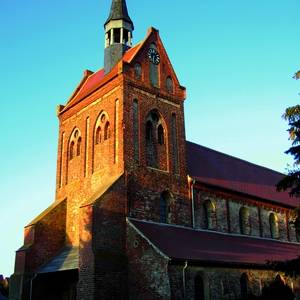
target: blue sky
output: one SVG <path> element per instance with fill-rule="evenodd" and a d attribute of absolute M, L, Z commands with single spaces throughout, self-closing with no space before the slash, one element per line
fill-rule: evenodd
<path fill-rule="evenodd" d="M 299 20 L 300 2 L 296 0 L 192 0 L 186 1 L 172 0 L 153 0 L 149 1 L 127 0 L 128 9 L 135 26 L 134 41 L 138 42 L 146 36 L 147 27 L 157 27 L 182 85 L 187 86 L 187 99 L 185 105 L 186 129 L 187 139 L 218 150 L 282 172 L 291 160 L 283 153 L 290 145 L 286 131 L 288 125 L 280 118 L 285 108 L 299 103 L 300 82 L 292 79 L 293 73 L 300 69 L 300 31 Z M 54 200 L 58 124 L 55 111 L 56 105 L 65 103 L 80 80 L 85 69 L 97 70 L 102 67 L 104 39 L 103 24 L 108 15 L 111 0 L 53 0 L 49 1 L 29 0 L 0 0 L 0 73 L 1 91 L 0 95 L 1 113 L 0 123 L 2 130 L 0 153 L 0 182 L 1 198 L 0 221 L 1 231 L 0 254 L 0 274 L 10 275 L 13 271 L 14 251 L 22 245 L 23 227 Z"/>

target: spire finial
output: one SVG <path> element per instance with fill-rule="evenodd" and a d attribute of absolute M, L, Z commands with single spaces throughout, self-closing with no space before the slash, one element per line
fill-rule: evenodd
<path fill-rule="evenodd" d="M 112 0 L 112 3 L 110 12 L 109 16 L 104 25 L 105 27 L 106 25 L 106 24 L 113 20 L 123 20 L 127 22 L 132 25 L 133 30 L 134 28 L 133 23 L 130 17 L 129 16 L 127 7 L 126 2 L 126 0 Z"/>

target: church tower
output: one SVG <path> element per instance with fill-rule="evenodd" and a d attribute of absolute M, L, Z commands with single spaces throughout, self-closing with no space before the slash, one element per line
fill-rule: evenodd
<path fill-rule="evenodd" d="M 132 33 L 134 29 L 133 23 L 128 13 L 126 2 L 125 0 L 113 0 L 109 16 L 104 25 L 105 31 L 105 45 L 104 68 L 106 74 L 110 72 L 117 62 L 121 59 L 124 54 L 132 45 Z"/>
<path fill-rule="evenodd" d="M 187 185 L 184 114 L 185 87 L 181 86 L 159 35 L 159 31 L 153 28 L 149 29 L 145 39 L 132 47 L 133 22 L 129 16 L 125 0 L 112 0 L 110 13 L 105 25 L 104 68 L 95 72 L 88 70 L 84 71 L 83 77 L 65 105 L 59 105 L 57 111 L 59 122 L 59 135 L 57 165 L 56 198 L 53 204 L 25 228 L 24 246 L 17 252 L 14 295 L 13 300 L 37 299 L 42 299 L 43 293 L 56 293 L 50 299 L 60 299 L 61 294 L 76 295 L 79 300 L 108 299 L 135 299 L 141 299 L 129 285 L 135 286 L 139 280 L 131 270 L 129 259 L 132 243 L 128 235 L 129 218 L 154 222 L 189 226 L 191 222 L 191 210 Z M 59 274 L 62 278 L 61 282 L 71 281 L 69 285 L 60 287 L 60 291 L 54 291 L 50 282 L 54 282 Z M 61 267 L 56 261 L 64 262 Z M 154 295 L 147 299 L 156 299 Z"/>

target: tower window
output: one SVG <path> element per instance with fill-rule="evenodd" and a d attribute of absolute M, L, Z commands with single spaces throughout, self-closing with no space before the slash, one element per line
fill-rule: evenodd
<path fill-rule="evenodd" d="M 114 43 L 120 43 L 121 41 L 121 29 L 119 28 L 115 28 L 114 31 Z"/>
<path fill-rule="evenodd" d="M 73 159 L 75 155 L 74 156 L 75 144 L 73 140 L 70 145 L 69 155 L 69 159 L 72 160 Z"/>
<path fill-rule="evenodd" d="M 95 145 L 96 143 L 97 145 L 101 143 L 101 127 L 99 126 L 96 131 L 95 141 Z"/>
<path fill-rule="evenodd" d="M 146 126 L 146 140 L 148 141 L 152 141 L 153 137 L 152 138 L 153 130 L 153 126 L 151 121 L 147 121 Z"/>
<path fill-rule="evenodd" d="M 128 36 L 129 32 L 127 29 L 123 29 L 123 41 L 122 42 L 127 45 L 129 40 Z"/>
<path fill-rule="evenodd" d="M 140 63 L 136 63 L 134 67 L 134 73 L 135 79 L 141 79 L 142 75 L 142 68 Z"/>
<path fill-rule="evenodd" d="M 158 139 L 158 143 L 161 145 L 165 144 L 164 143 L 164 130 L 162 125 L 160 124 L 158 127 L 157 131 Z"/>
<path fill-rule="evenodd" d="M 172 115 L 171 131 L 172 145 L 172 149 L 173 167 L 173 171 L 176 175 L 178 172 L 178 151 L 177 134 L 177 120 L 176 115 L 174 112 Z"/>
<path fill-rule="evenodd" d="M 81 144 L 82 140 L 80 136 L 77 141 L 77 149 L 76 153 L 78 157 L 81 153 Z"/>
<path fill-rule="evenodd" d="M 76 157 L 74 156 L 79 156 L 81 153 L 81 144 L 82 140 L 80 131 L 77 129 L 76 129 L 71 136 L 70 140 L 69 149 L 69 160 L 71 160 Z"/>
<path fill-rule="evenodd" d="M 107 121 L 105 125 L 104 134 L 104 140 L 106 140 L 110 138 L 110 123 Z"/>
<path fill-rule="evenodd" d="M 165 191 L 161 194 L 160 199 L 160 222 L 163 223 L 170 223 L 170 216 L 171 218 L 170 211 L 171 213 L 170 208 L 172 200 L 173 197 L 171 193 L 167 191 Z"/>
<path fill-rule="evenodd" d="M 135 100 L 133 102 L 133 130 L 134 148 L 134 158 L 136 162 L 139 160 L 139 109 L 138 102 L 139 101 Z"/>

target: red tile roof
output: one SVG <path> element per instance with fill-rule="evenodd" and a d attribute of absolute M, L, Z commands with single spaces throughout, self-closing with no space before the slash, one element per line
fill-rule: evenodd
<path fill-rule="evenodd" d="M 244 236 L 224 234 L 215 232 L 202 231 L 171 225 L 154 223 L 132 219 L 128 220 L 136 228 L 155 246 L 164 254 L 172 259 L 181 260 L 197 261 L 198 262 L 230 264 L 263 265 L 268 261 L 282 261 L 294 259 L 300 254 L 300 244 L 295 244 L 266 239 Z"/>
<path fill-rule="evenodd" d="M 295 207 L 300 204 L 300 199 L 289 196 L 288 192 L 276 192 L 276 185 L 284 175 L 275 171 L 245 161 L 216 151 L 190 142 L 186 142 L 187 160 L 188 171 L 189 175 L 198 181 L 204 183 L 249 195 L 284 205 Z"/>

